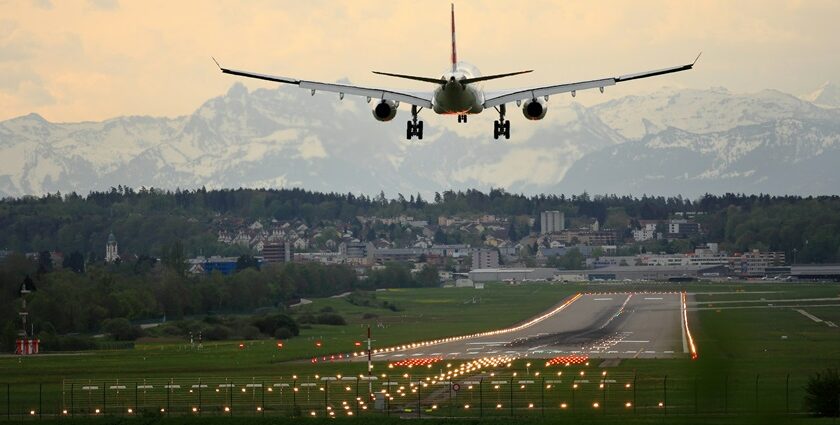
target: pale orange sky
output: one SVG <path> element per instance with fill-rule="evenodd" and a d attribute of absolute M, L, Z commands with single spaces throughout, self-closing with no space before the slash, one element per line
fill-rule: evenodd
<path fill-rule="evenodd" d="M 221 75 L 209 57 L 214 55 L 226 66 L 271 74 L 325 81 L 347 78 L 358 84 L 418 90 L 426 85 L 371 75 L 371 69 L 437 77 L 447 66 L 449 51 L 449 1 L 254 1 L 0 0 L 0 121 L 35 111 L 55 122 L 98 120 L 120 115 L 176 116 L 190 113 L 205 100 L 225 92 L 236 80 L 252 89 L 277 85 Z M 719 85 L 743 93 L 771 87 L 794 94 L 808 93 L 827 80 L 840 80 L 840 0 L 653 1 L 543 1 L 515 2 L 456 0 L 459 58 L 476 65 L 485 74 L 534 69 L 534 73 L 486 84 L 492 90 L 592 79 L 686 63 L 702 50 L 704 55 L 695 71 L 611 87 L 607 97 L 641 93 L 664 86 L 706 88 Z M 605 96 L 577 96 L 584 103 L 604 100 Z"/>

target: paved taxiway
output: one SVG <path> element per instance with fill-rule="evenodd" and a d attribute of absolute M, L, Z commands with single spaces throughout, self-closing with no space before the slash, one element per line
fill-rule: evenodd
<path fill-rule="evenodd" d="M 439 357 L 446 359 L 465 359 L 505 355 L 534 358 L 550 358 L 567 355 L 585 355 L 592 358 L 663 358 L 687 356 L 681 318 L 681 298 L 679 293 L 614 293 L 610 294 L 582 294 L 560 310 L 532 324 L 507 332 L 502 332 L 411 348 L 374 352 L 373 361 L 396 361 L 414 358 Z"/>

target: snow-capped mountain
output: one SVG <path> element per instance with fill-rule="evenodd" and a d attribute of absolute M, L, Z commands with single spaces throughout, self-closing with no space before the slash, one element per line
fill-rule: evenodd
<path fill-rule="evenodd" d="M 813 92 L 803 96 L 802 98 L 817 105 L 828 108 L 840 108 L 840 86 L 836 85 L 829 81 Z"/>
<path fill-rule="evenodd" d="M 141 117 L 118 118 L 98 123 L 52 124 L 34 113 L 0 123 L 0 195 L 9 196 L 55 192 L 101 190 L 118 185 L 170 188 L 273 187 L 297 186 L 313 190 L 372 193 L 427 193 L 454 188 L 478 188 L 503 187 L 518 191 L 538 191 L 558 182 L 575 160 L 600 148 L 625 141 L 588 110 L 576 104 L 555 106 L 551 119 L 532 127 L 522 117 L 518 120 L 520 140 L 494 141 L 490 136 L 491 123 L 477 119 L 461 128 L 486 130 L 474 135 L 461 135 L 440 122 L 427 122 L 425 140 L 404 140 L 404 121 L 409 117 L 402 111 L 393 123 L 376 123 L 365 100 L 336 98 L 319 94 L 311 98 L 308 92 L 290 87 L 249 91 L 237 83 L 224 95 L 207 101 L 191 115 L 172 119 Z"/>
<path fill-rule="evenodd" d="M 593 153 L 576 162 L 567 174 L 560 188 L 571 187 L 582 188 L 592 193 L 675 195 L 679 194 L 696 196 L 707 193 L 837 194 L 840 183 L 840 172 L 835 164 L 840 164 L 840 120 L 815 120 L 789 118 L 741 126 L 730 130 L 703 134 L 692 133 L 672 127 L 654 135 L 649 135 L 638 141 L 632 141 Z"/>
<path fill-rule="evenodd" d="M 501 187 L 513 192 L 667 193 L 696 195 L 708 192 L 829 193 L 840 178 L 836 168 L 840 110 L 819 107 L 810 102 L 770 89 L 754 94 L 736 94 L 722 89 L 700 90 L 664 89 L 650 94 L 624 97 L 588 108 L 561 100 L 552 100 L 546 120 L 532 124 L 511 107 L 512 140 L 494 141 L 491 136 L 493 113 L 472 117 L 469 123 L 456 125 L 427 113 L 425 140 L 404 140 L 405 111 L 390 123 L 375 122 L 363 100 L 315 94 L 291 87 L 250 91 L 236 83 L 226 94 L 207 101 L 190 115 L 175 118 L 121 117 L 99 122 L 56 124 L 32 114 L 0 122 L 0 196 L 107 189 L 119 185 L 171 188 L 272 187 L 303 187 L 311 190 L 368 193 L 428 193 L 449 189 Z"/>

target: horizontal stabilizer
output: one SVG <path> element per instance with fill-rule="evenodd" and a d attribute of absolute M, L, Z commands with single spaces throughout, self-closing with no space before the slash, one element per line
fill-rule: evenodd
<path fill-rule="evenodd" d="M 387 73 L 385 72 L 371 71 L 375 74 L 388 76 L 406 79 L 419 81 L 436 84 L 445 84 L 446 80 L 438 78 L 434 78 L 415 76 L 401 74 Z"/>
<path fill-rule="evenodd" d="M 527 70 L 525 71 L 521 71 L 509 73 L 483 76 L 473 78 L 463 79 L 459 81 L 465 85 L 467 84 L 484 81 L 513 76 L 533 72 L 533 70 Z"/>

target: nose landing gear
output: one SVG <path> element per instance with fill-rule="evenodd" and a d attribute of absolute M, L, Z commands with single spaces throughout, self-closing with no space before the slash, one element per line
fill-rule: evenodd
<path fill-rule="evenodd" d="M 502 134 L 506 139 L 510 139 L 510 124 L 509 120 L 505 120 L 505 115 L 506 109 L 504 103 L 495 109 L 500 113 L 500 119 L 494 122 L 494 139 L 498 139 Z"/>
<path fill-rule="evenodd" d="M 418 115 L 421 109 L 416 106 L 412 105 L 411 113 L 412 115 L 412 120 L 408 121 L 407 122 L 406 139 L 411 140 L 415 136 L 417 136 L 419 140 L 423 140 L 423 122 L 418 120 Z"/>
<path fill-rule="evenodd" d="M 459 123 L 466 123 L 467 121 L 467 115 L 465 114 L 460 114 L 457 116 L 458 122 Z"/>

